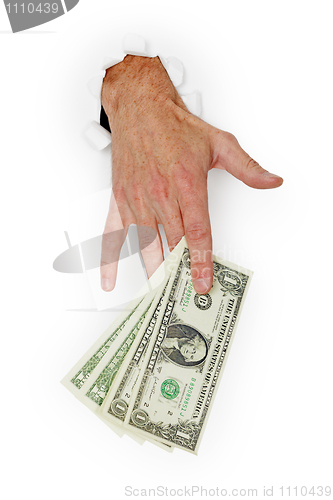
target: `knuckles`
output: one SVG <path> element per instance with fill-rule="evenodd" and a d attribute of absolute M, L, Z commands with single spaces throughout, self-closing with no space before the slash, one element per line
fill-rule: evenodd
<path fill-rule="evenodd" d="M 238 144 L 238 142 L 237 138 L 233 134 L 229 132 L 223 131 L 223 135 L 225 140 L 231 144 Z"/>
<path fill-rule="evenodd" d="M 181 192 L 185 197 L 188 194 L 192 194 L 195 185 L 195 181 L 194 174 L 183 166 L 179 164 L 178 168 L 174 169 L 173 176 L 174 183 L 180 193 Z"/>
<path fill-rule="evenodd" d="M 250 157 L 249 158 L 246 165 L 246 169 L 249 170 L 256 170 L 260 169 L 261 171 L 261 167 L 258 162 L 257 162 Z"/>
<path fill-rule="evenodd" d="M 167 200 L 170 196 L 171 187 L 169 183 L 165 177 L 161 175 L 152 175 L 147 186 L 147 191 L 150 198 L 155 202 L 159 202 Z"/>
<path fill-rule="evenodd" d="M 170 252 L 174 249 L 184 235 L 183 233 L 181 234 L 175 234 L 171 236 L 169 236 L 168 241 L 168 245 Z"/>
<path fill-rule="evenodd" d="M 140 227 L 138 231 L 139 233 L 140 247 L 142 252 L 146 254 L 156 254 L 156 252 L 161 250 L 160 239 L 159 241 L 158 235 L 156 229 L 149 227 L 144 231 L 140 231 Z"/>
<path fill-rule="evenodd" d="M 197 244 L 205 242 L 210 238 L 210 231 L 198 223 L 193 223 L 195 224 L 192 224 L 187 227 L 185 232 L 186 238 L 189 244 Z"/>

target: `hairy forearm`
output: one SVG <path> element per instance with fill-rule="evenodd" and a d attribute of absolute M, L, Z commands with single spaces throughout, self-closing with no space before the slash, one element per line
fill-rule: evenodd
<path fill-rule="evenodd" d="M 188 156 L 192 151 L 193 155 L 198 154 L 198 143 L 196 139 L 196 134 L 193 130 L 187 134 L 191 140 L 191 144 L 183 138 L 184 130 L 190 127 L 191 116 L 172 83 L 163 65 L 158 57 L 153 58 L 134 56 L 126 56 L 122 62 L 108 69 L 103 83 L 102 94 L 102 104 L 108 117 L 113 139 L 112 158 L 113 182 L 117 184 L 121 175 L 132 176 L 134 171 L 147 168 L 147 161 L 153 162 L 157 170 L 167 172 L 181 157 Z M 143 177 L 140 182 L 144 181 Z"/>
<path fill-rule="evenodd" d="M 127 55 L 123 61 L 112 67 L 107 70 L 102 90 L 102 104 L 108 117 L 111 129 L 113 129 L 115 123 L 121 121 L 125 116 L 127 121 L 132 116 L 135 120 L 136 115 L 141 114 L 145 115 L 157 113 L 160 106 L 164 107 L 170 105 L 175 105 L 185 110 L 187 110 L 179 95 L 173 85 L 166 71 L 158 57 L 153 58 Z"/>

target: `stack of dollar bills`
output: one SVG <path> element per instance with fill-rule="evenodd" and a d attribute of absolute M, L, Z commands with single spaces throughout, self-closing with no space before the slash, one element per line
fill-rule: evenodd
<path fill-rule="evenodd" d="M 196 293 L 191 279 L 190 256 L 184 237 L 147 283 L 146 289 L 131 302 L 66 376 L 62 382 L 74 395 L 121 437 L 125 432 L 140 444 L 147 440 L 169 451 L 176 447 L 196 454 L 199 446 L 231 345 L 252 274 L 252 272 L 213 256 L 214 274 L 213 286 L 209 292 L 203 296 Z"/>

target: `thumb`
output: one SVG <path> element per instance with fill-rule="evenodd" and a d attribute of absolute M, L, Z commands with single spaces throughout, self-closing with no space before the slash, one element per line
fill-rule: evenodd
<path fill-rule="evenodd" d="M 282 178 L 265 170 L 242 149 L 237 140 L 232 134 L 216 129 L 213 138 L 214 161 L 212 167 L 219 168 L 227 171 L 235 177 L 243 182 L 250 187 L 262 189 L 266 189 L 279 187 L 283 182 Z"/>

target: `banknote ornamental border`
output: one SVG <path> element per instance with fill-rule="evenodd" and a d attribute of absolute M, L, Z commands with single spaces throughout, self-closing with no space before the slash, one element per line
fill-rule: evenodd
<path fill-rule="evenodd" d="M 214 391 L 217 384 L 218 380 L 228 348 L 237 318 L 243 296 L 249 277 L 241 273 L 237 273 L 241 278 L 235 290 L 225 287 L 222 279 L 218 279 L 222 270 L 236 272 L 214 261 L 214 274 L 217 278 L 224 292 L 237 297 L 236 305 L 227 333 L 221 354 L 212 379 L 200 419 L 198 423 L 191 419 L 183 421 L 179 418 L 177 424 L 163 424 L 163 422 L 154 422 L 150 420 L 148 416 L 147 422 L 144 427 L 146 432 L 166 440 L 172 443 L 188 449 L 194 451 L 198 442 Z M 169 302 L 166 306 L 160 329 L 167 324 L 174 306 L 174 298 L 175 292 L 179 284 L 178 280 L 184 265 L 188 267 L 184 262 L 186 256 L 188 260 L 188 250 L 185 249 L 179 264 L 170 293 Z M 141 402 L 146 381 L 151 374 L 157 361 L 158 355 L 153 364 L 149 364 L 144 373 L 136 399 L 132 411 L 132 415 L 137 412 Z M 164 329 L 162 339 L 159 333 L 155 342 L 155 348 L 157 343 L 161 345 L 167 329 Z M 137 426 L 132 417 L 129 422 L 132 425 Z M 164 321 L 167 312 L 167 322 Z"/>
<path fill-rule="evenodd" d="M 147 313 L 152 303 L 151 301 L 147 308 L 141 316 L 139 320 L 129 333 L 126 338 L 105 367 L 96 380 L 87 392 L 86 395 L 88 397 L 93 401 L 100 406 L 103 402 L 109 390 L 113 380 L 126 354 L 130 348 L 138 332 L 141 327 Z M 98 392 L 102 391 L 104 393 L 104 397 L 100 397 L 93 390 L 94 386 L 98 386 Z M 122 353 L 121 357 L 118 353 Z M 111 366 L 113 362 L 115 365 Z M 129 344 L 126 342 L 130 341 Z M 114 363 L 114 359 L 116 362 Z"/>
<path fill-rule="evenodd" d="M 162 305 L 166 290 L 169 280 L 168 281 L 163 290 L 162 294 L 158 303 L 155 309 L 151 319 L 147 327 L 139 345 L 135 352 L 129 365 L 124 375 L 123 376 L 120 384 L 107 411 L 110 414 L 115 416 L 120 420 L 124 421 L 127 413 L 127 407 L 123 414 L 119 414 L 115 412 L 112 406 L 112 402 L 119 398 L 123 392 L 124 388 L 129 377 L 134 367 L 137 366 L 145 353 L 155 327 Z"/>
<path fill-rule="evenodd" d="M 137 304 L 137 305 L 129 314 L 124 320 L 110 335 L 106 340 L 91 357 L 84 365 L 75 375 L 70 381 L 79 389 L 81 389 L 85 382 L 90 376 L 92 372 L 97 366 L 107 352 L 111 345 L 118 336 L 118 335 L 124 328 L 133 314 L 139 306 L 143 299 Z M 78 378 L 82 373 L 83 377 Z"/>

